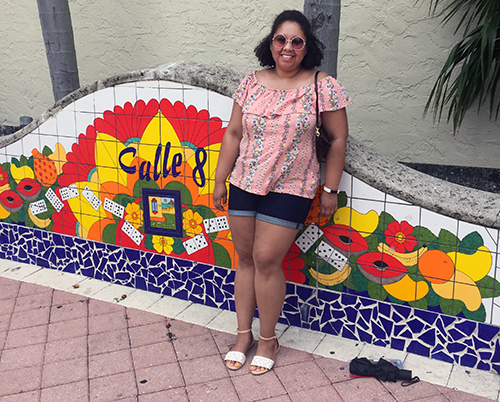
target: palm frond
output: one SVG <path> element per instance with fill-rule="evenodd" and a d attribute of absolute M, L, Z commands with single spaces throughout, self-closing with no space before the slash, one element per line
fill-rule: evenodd
<path fill-rule="evenodd" d="M 453 120 L 453 129 L 455 135 L 462 123 L 468 109 L 477 101 L 478 107 L 478 113 L 485 103 L 490 103 L 490 119 L 498 117 L 500 109 L 500 102 L 497 98 L 497 91 L 500 78 L 500 0 L 449 0 L 442 10 L 438 12 L 438 7 L 444 0 L 430 0 L 429 12 L 434 15 L 439 15 L 443 17 L 443 24 L 449 23 L 455 16 L 460 17 L 455 33 L 463 27 L 462 39 L 452 48 L 448 57 L 438 76 L 424 109 L 424 115 L 431 109 L 435 122 L 441 120 L 445 105 L 449 106 L 447 117 L 447 121 Z"/>

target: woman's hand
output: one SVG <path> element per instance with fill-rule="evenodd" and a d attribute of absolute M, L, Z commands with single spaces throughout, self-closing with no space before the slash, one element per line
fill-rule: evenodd
<path fill-rule="evenodd" d="M 323 217 L 332 216 L 337 211 L 338 205 L 337 194 L 331 194 L 324 191 L 323 191 L 320 197 L 320 202 L 319 206 L 320 212 L 320 216 Z"/>
<path fill-rule="evenodd" d="M 224 206 L 227 202 L 227 188 L 225 184 L 226 183 L 218 183 L 216 182 L 214 187 L 213 196 L 213 200 L 215 208 L 220 211 L 224 211 Z"/>

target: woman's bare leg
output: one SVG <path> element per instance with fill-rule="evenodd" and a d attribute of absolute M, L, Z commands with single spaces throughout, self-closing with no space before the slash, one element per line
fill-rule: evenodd
<path fill-rule="evenodd" d="M 250 330 L 255 311 L 256 301 L 254 287 L 255 270 L 253 260 L 253 250 L 256 218 L 250 217 L 230 216 L 229 218 L 233 243 L 238 254 L 239 260 L 235 276 L 235 299 L 238 327 L 239 331 Z M 251 345 L 253 341 L 253 336 L 251 332 L 238 334 L 235 345 L 231 350 L 245 353 Z M 240 365 L 236 362 L 230 362 L 234 365 Z"/>
<path fill-rule="evenodd" d="M 286 292 L 286 283 L 281 264 L 299 229 L 293 229 L 257 220 L 256 225 L 253 250 L 253 258 L 255 269 L 255 295 L 259 312 L 260 324 L 260 335 L 265 338 L 272 338 L 275 334 L 275 328 L 281 312 Z M 259 339 L 257 354 L 274 360 L 277 349 L 277 341 L 273 340 L 265 340 Z M 258 371 L 262 368 L 252 366 L 251 370 Z"/>

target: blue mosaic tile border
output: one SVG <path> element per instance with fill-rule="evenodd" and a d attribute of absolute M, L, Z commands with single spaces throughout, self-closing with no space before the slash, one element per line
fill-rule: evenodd
<path fill-rule="evenodd" d="M 391 348 L 477 369 L 500 372 L 500 328 L 469 320 L 374 300 L 369 298 L 291 283 L 287 283 L 287 294 L 280 322 L 368 343 Z M 204 264 L 72 237 L 0 222 L 0 258 L 78 274 L 119 284 L 179 298 L 210 306 L 234 311 L 234 271 Z"/>

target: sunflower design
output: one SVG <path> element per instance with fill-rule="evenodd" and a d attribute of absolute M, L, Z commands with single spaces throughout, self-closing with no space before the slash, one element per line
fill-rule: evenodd
<path fill-rule="evenodd" d="M 170 254 L 173 250 L 174 239 L 170 237 L 153 235 L 152 238 L 153 245 L 156 251 L 160 253 L 164 252 L 166 254 Z"/>
<path fill-rule="evenodd" d="M 187 210 L 184 214 L 183 227 L 185 231 L 188 236 L 193 237 L 201 233 L 202 232 L 202 228 L 201 224 L 203 220 L 199 213 L 191 210 Z"/>
<path fill-rule="evenodd" d="M 124 218 L 129 221 L 134 227 L 138 228 L 142 226 L 143 218 L 143 212 L 138 204 L 133 203 L 129 203 L 126 207 L 125 210 L 127 214 Z"/>

